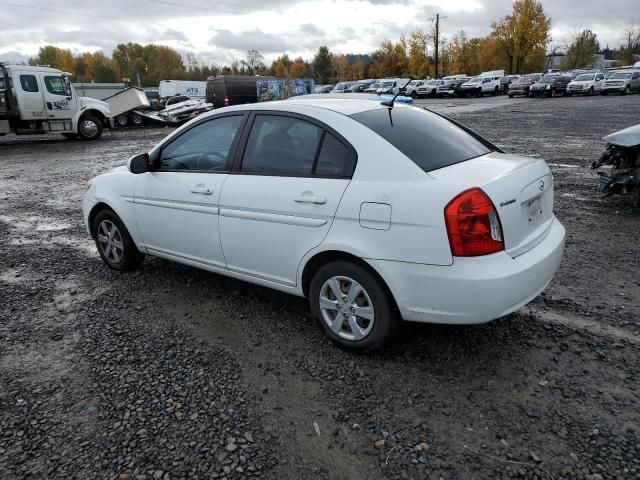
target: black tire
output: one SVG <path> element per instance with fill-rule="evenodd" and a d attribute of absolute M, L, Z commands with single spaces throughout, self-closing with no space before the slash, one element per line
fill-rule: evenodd
<path fill-rule="evenodd" d="M 69 139 L 77 139 L 78 137 L 78 135 L 74 133 L 62 133 L 62 136 Z"/>
<path fill-rule="evenodd" d="M 134 114 L 131 114 L 131 122 L 136 126 L 142 126 L 142 125 L 144 122 L 144 120 L 142 116 L 136 113 L 132 113 Z"/>
<path fill-rule="evenodd" d="M 593 96 L 595 92 L 594 93 L 594 89 L 592 86 L 589 90 L 588 94 L 589 96 Z"/>
<path fill-rule="evenodd" d="M 499 93 L 499 88 L 497 87 L 495 87 L 493 93 L 494 96 L 497 96 Z"/>
<path fill-rule="evenodd" d="M 627 85 L 624 90 L 623 95 L 629 95 L 631 92 L 630 86 L 628 85 Z"/>
<path fill-rule="evenodd" d="M 322 266 L 312 278 L 309 293 L 309 301 L 311 310 L 330 340 L 340 347 L 351 351 L 370 352 L 381 349 L 393 336 L 399 322 L 399 316 L 394 302 L 385 286 L 377 277 L 364 267 L 348 261 L 335 261 Z M 360 301 L 366 305 L 370 299 L 373 312 L 373 321 L 371 325 L 365 319 L 351 313 L 343 313 L 344 319 L 337 319 L 341 315 L 336 306 L 335 317 L 340 323 L 338 333 L 334 332 L 328 323 L 332 319 L 326 320 L 320 305 L 321 292 L 329 288 L 324 285 L 333 277 L 345 277 L 359 283 L 365 293 L 358 296 L 352 305 L 358 306 Z M 370 329 L 362 339 L 351 339 L 343 338 L 340 333 L 347 335 L 352 332 L 350 324 L 352 320 L 358 322 L 364 322 L 365 330 Z M 342 280 L 339 286 L 346 298 L 346 293 L 343 288 L 348 289 L 349 285 L 348 280 Z M 326 311 L 328 316 L 332 315 L 333 310 Z M 348 310 L 348 305 L 344 304 L 344 308 Z"/>
<path fill-rule="evenodd" d="M 96 214 L 91 227 L 91 232 L 102 260 L 109 268 L 120 271 L 127 271 L 135 269 L 144 260 L 144 255 L 137 248 L 124 224 L 116 214 L 111 209 L 104 209 Z M 107 237 L 110 239 L 106 242 L 101 240 L 109 231 L 108 224 L 110 224 L 117 230 Z M 117 249 L 115 253 L 109 247 Z M 122 248 L 117 247 L 118 241 Z M 106 226 L 106 230 L 102 228 Z"/>
<path fill-rule="evenodd" d="M 510 98 L 514 98 L 514 95 L 512 94 L 508 94 L 509 99 Z"/>
<path fill-rule="evenodd" d="M 413 91 L 412 91 L 410 96 L 412 97 L 410 98 L 416 99 L 418 96 L 415 90 Z"/>
<path fill-rule="evenodd" d="M 102 134 L 103 130 L 103 126 L 101 121 L 97 118 L 91 115 L 86 115 L 81 117 L 78 123 L 78 134 L 82 139 L 87 140 L 95 140 L 99 138 Z"/>
<path fill-rule="evenodd" d="M 128 126 L 129 122 L 129 119 L 127 115 L 119 115 L 115 118 L 115 122 L 118 127 L 124 127 Z"/>

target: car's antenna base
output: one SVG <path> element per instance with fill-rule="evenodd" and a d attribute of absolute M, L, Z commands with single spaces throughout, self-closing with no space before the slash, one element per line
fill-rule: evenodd
<path fill-rule="evenodd" d="M 398 89 L 398 93 L 394 95 L 394 97 L 389 101 L 385 101 L 381 102 L 381 105 L 386 106 L 392 108 L 394 107 L 394 103 L 396 99 L 399 95 L 403 88 L 404 90 L 412 80 L 413 79 L 409 79 L 409 80 L 403 87 L 399 87 Z"/>

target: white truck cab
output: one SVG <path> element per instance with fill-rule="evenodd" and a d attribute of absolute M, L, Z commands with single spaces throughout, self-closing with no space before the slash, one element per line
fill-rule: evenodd
<path fill-rule="evenodd" d="M 12 132 L 20 135 L 29 134 L 60 133 L 68 137 L 80 137 L 84 139 L 96 139 L 100 137 L 105 126 L 113 126 L 108 104 L 99 100 L 79 96 L 70 81 L 69 75 L 57 69 L 39 66 L 15 65 L 0 64 L 0 135 Z"/>

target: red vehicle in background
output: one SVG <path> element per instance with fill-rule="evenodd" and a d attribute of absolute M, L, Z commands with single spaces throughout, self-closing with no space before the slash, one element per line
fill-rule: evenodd
<path fill-rule="evenodd" d="M 517 95 L 526 96 L 530 96 L 529 92 L 531 85 L 535 83 L 541 79 L 541 75 L 537 74 L 527 75 L 521 76 L 516 79 L 508 86 L 508 95 L 510 99 Z"/>

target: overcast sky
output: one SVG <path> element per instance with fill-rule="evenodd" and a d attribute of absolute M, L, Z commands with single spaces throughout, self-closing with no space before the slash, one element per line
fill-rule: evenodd
<path fill-rule="evenodd" d="M 489 33 L 491 22 L 511 12 L 512 0 L 225 0 L 125 0 L 91 1 L 69 0 L 58 2 L 35 0 L 0 0 L 0 61 L 20 61 L 34 55 L 40 46 L 52 44 L 78 51 L 103 49 L 109 56 L 116 45 L 127 41 L 168 45 L 184 52 L 191 51 L 207 61 L 224 64 L 243 57 L 247 49 L 257 49 L 270 61 L 285 51 L 291 56 L 311 59 L 318 46 L 326 45 L 333 51 L 343 53 L 369 53 L 384 39 L 397 40 L 402 33 L 408 34 L 415 28 L 431 29 L 430 19 L 437 12 L 446 17 L 441 22 L 441 31 L 446 37 L 463 28 L 471 35 L 483 35 Z M 561 44 L 570 33 L 580 28 L 590 28 L 597 33 L 602 45 L 618 46 L 623 40 L 622 25 L 634 15 L 640 20 L 640 0 L 542 0 L 546 13 L 552 18 L 552 32 L 554 43 Z"/>

